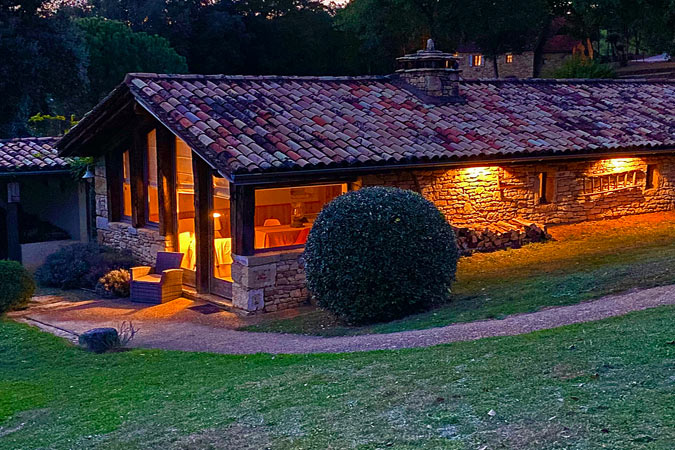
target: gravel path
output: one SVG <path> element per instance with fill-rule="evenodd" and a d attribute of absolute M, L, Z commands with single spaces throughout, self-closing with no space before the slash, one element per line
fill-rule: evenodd
<path fill-rule="evenodd" d="M 535 312 L 510 316 L 502 320 L 488 320 L 455 324 L 437 328 L 389 333 L 339 337 L 320 337 L 288 334 L 244 332 L 183 321 L 133 321 L 140 331 L 130 345 L 141 348 L 154 348 L 189 351 L 200 351 L 230 354 L 275 353 L 333 353 L 423 347 L 458 341 L 465 341 L 495 336 L 515 335 L 577 323 L 599 320 L 636 311 L 675 303 L 675 285 L 671 285 L 606 297 L 580 304 L 547 309 Z M 22 320 L 51 332 L 69 330 L 79 333 L 98 326 L 118 326 L 120 321 L 60 320 L 56 310 L 46 315 L 38 312 L 25 316 Z"/>

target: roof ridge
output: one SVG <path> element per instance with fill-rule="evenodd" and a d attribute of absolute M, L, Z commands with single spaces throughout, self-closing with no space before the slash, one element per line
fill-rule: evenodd
<path fill-rule="evenodd" d="M 462 78 L 459 83 L 468 84 L 494 83 L 523 84 L 613 84 L 675 84 L 675 80 L 669 79 L 650 80 L 643 78 L 635 78 L 631 79 L 625 78 L 572 78 L 568 79 L 560 78 L 489 78 L 467 79 Z"/>
<path fill-rule="evenodd" d="M 63 136 L 43 136 L 39 137 L 27 136 L 29 137 L 24 137 L 4 138 L 0 138 L 0 142 L 21 141 L 47 140 L 58 140 Z"/>
<path fill-rule="evenodd" d="M 346 75 L 342 76 L 324 76 L 302 75 L 237 75 L 215 74 L 174 74 L 133 72 L 126 75 L 125 82 L 131 78 L 156 79 L 162 78 L 185 79 L 210 80 L 231 80 L 235 81 L 276 80 L 309 81 L 340 81 L 363 80 L 390 80 L 394 75 L 370 75 L 350 76 Z"/>

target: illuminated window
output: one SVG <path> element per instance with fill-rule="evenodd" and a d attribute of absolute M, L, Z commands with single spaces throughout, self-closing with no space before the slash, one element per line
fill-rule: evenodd
<path fill-rule="evenodd" d="M 657 166 L 651 164 L 647 166 L 645 182 L 645 189 L 653 189 L 657 188 L 658 184 L 658 173 Z"/>
<path fill-rule="evenodd" d="M 123 200 L 122 215 L 127 218 L 130 218 L 132 214 L 131 203 L 131 194 L 130 171 L 130 161 L 129 150 L 123 152 L 122 157 L 122 196 Z"/>
<path fill-rule="evenodd" d="M 227 179 L 214 176 L 212 180 L 213 198 L 213 209 L 211 215 L 213 220 L 214 240 L 214 256 L 213 260 L 214 264 L 214 270 L 213 274 L 215 278 L 228 281 L 232 281 L 231 272 L 231 265 L 233 261 L 231 255 L 232 243 L 230 219 L 230 200 L 229 183 Z"/>
<path fill-rule="evenodd" d="M 509 64 L 513 63 L 513 54 L 509 54 L 511 53 L 505 55 L 505 61 L 508 65 Z"/>
<path fill-rule="evenodd" d="M 148 222 L 153 223 L 159 223 L 158 192 L 157 158 L 156 135 L 156 131 L 154 130 L 147 134 L 147 156 L 146 167 L 147 171 L 146 175 L 148 199 Z"/>
<path fill-rule="evenodd" d="M 483 57 L 481 54 L 477 54 L 475 55 L 471 55 L 470 58 L 471 66 L 482 66 L 483 64 Z"/>
<path fill-rule="evenodd" d="M 271 189 L 255 190 L 255 248 L 260 249 L 265 248 L 286 247 L 304 244 L 314 221 L 324 205 L 347 190 L 346 184 L 326 185 Z"/>
<path fill-rule="evenodd" d="M 182 268 L 194 271 L 196 266 L 195 231 L 194 180 L 192 166 L 192 149 L 183 141 L 176 137 L 176 188 L 177 214 L 178 222 L 177 227 L 179 251 L 184 254 L 181 266 Z"/>

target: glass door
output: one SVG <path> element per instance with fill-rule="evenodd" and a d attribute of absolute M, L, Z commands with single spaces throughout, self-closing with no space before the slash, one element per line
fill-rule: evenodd
<path fill-rule="evenodd" d="M 181 266 L 184 271 L 183 283 L 194 287 L 196 283 L 196 249 L 195 226 L 195 200 L 194 181 L 192 161 L 192 149 L 181 139 L 176 138 L 176 194 L 178 250 L 184 254 Z"/>
<path fill-rule="evenodd" d="M 232 278 L 231 274 L 232 256 L 232 238 L 230 220 L 230 200 L 229 183 L 227 179 L 212 176 L 212 190 L 213 194 L 211 216 L 213 223 L 213 261 L 211 283 L 211 289 L 212 293 L 228 298 L 232 297 Z"/>

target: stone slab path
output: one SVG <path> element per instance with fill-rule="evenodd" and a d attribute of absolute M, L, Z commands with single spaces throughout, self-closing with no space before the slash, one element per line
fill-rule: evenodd
<path fill-rule="evenodd" d="M 466 341 L 495 336 L 515 335 L 577 323 L 599 320 L 649 308 L 675 304 L 675 285 L 671 285 L 604 297 L 596 300 L 574 305 L 546 309 L 531 313 L 513 315 L 501 320 L 487 320 L 454 324 L 443 327 L 392 333 L 337 337 L 322 337 L 288 334 L 244 332 L 187 321 L 145 320 L 134 320 L 134 326 L 140 330 L 132 342 L 132 347 L 221 353 L 225 354 L 282 353 L 334 353 L 424 347 L 459 341 Z M 119 325 L 119 320 L 76 320 L 60 318 L 58 307 L 46 312 L 31 312 L 16 319 L 26 322 L 63 337 L 68 330 L 79 333 L 95 327 Z"/>

